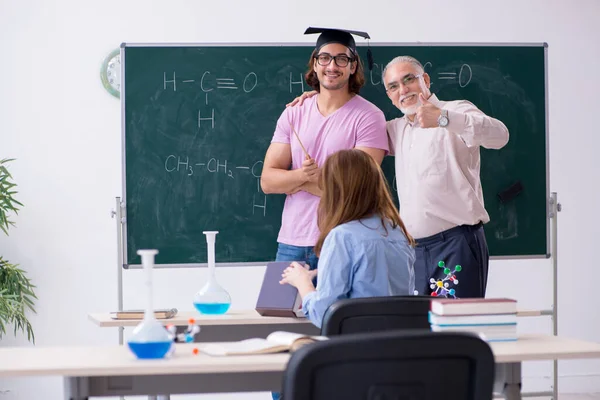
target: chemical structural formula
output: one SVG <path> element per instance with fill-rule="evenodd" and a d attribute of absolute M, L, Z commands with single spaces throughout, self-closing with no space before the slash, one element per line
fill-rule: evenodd
<path fill-rule="evenodd" d="M 171 90 L 175 92 L 191 85 L 195 85 L 195 91 L 198 86 L 205 96 L 205 106 L 209 106 L 209 94 L 215 90 L 235 91 L 240 90 L 247 94 L 253 91 L 258 84 L 258 75 L 254 72 L 247 73 L 243 80 L 237 81 L 233 78 L 229 77 L 218 77 L 207 70 L 202 74 L 200 79 L 185 79 L 177 78 L 177 74 L 175 70 L 167 75 L 166 70 L 163 74 L 163 90 Z M 210 108 L 198 109 L 198 129 L 203 125 L 208 124 L 213 130 L 215 127 L 215 108 Z"/>
<path fill-rule="evenodd" d="M 258 209 L 263 216 L 266 216 L 267 197 L 261 190 L 260 185 L 260 178 L 262 173 L 263 161 L 256 161 L 252 166 L 246 165 L 235 165 L 227 160 L 223 160 L 213 157 L 207 160 L 200 162 L 191 161 L 189 157 L 170 154 L 166 158 L 164 164 L 165 172 L 172 173 L 183 173 L 189 176 L 199 175 L 205 173 L 221 175 L 225 179 L 248 178 L 255 179 L 257 187 L 257 191 L 253 194 L 252 205 L 252 213 L 256 215 Z"/>

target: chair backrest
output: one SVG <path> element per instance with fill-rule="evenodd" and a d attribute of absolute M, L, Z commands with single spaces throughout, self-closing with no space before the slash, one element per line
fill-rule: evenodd
<path fill-rule="evenodd" d="M 324 314 L 321 330 L 321 335 L 328 336 L 343 334 L 370 332 L 398 329 L 430 329 L 428 318 L 431 296 L 389 296 L 385 297 L 357 298 L 340 300 L 330 306 Z"/>
<path fill-rule="evenodd" d="M 494 357 L 489 345 L 477 336 L 468 333 L 446 332 L 414 331 L 394 331 L 336 336 L 326 341 L 306 345 L 292 354 L 283 378 L 283 400 L 329 400 L 333 399 L 358 400 L 492 400 L 494 369 Z"/>

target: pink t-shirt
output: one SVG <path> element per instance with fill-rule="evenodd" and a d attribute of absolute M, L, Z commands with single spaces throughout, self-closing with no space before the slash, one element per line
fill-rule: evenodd
<path fill-rule="evenodd" d="M 303 101 L 303 106 L 287 107 L 279 118 L 273 138 L 271 142 L 291 144 L 292 169 L 301 168 L 305 156 L 299 143 L 291 128 L 292 123 L 308 153 L 316 162 L 319 167 L 323 165 L 328 156 L 340 150 L 361 147 L 375 148 L 389 151 L 384 113 L 374 105 L 360 96 L 356 95 L 339 109 L 325 118 L 317 108 L 317 95 Z M 320 198 L 304 191 L 287 196 L 283 210 L 282 223 L 278 238 L 278 242 L 296 246 L 314 246 L 319 236 L 319 230 L 317 224 L 317 211 Z"/>

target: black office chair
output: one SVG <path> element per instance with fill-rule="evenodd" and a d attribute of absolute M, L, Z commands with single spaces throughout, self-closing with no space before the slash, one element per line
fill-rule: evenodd
<path fill-rule="evenodd" d="M 321 335 L 328 336 L 352 333 L 359 333 L 380 331 L 396 329 L 422 329 L 429 330 L 428 312 L 430 308 L 431 296 L 390 296 L 386 297 L 378 297 L 347 299 L 340 300 L 330 306 L 324 314 L 321 329 Z"/>
<path fill-rule="evenodd" d="M 292 354 L 283 377 L 283 399 L 288 400 L 330 400 L 334 399 L 355 400 L 491 400 L 494 374 L 494 356 L 488 344 L 477 336 L 466 333 L 446 332 L 414 331 L 392 331 L 338 336 L 326 341 L 306 345 Z"/>

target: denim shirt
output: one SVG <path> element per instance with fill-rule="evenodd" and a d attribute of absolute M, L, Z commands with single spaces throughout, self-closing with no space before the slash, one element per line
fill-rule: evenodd
<path fill-rule="evenodd" d="M 322 319 L 328 307 L 338 300 L 348 298 L 412 295 L 414 291 L 414 270 L 415 252 L 404 235 L 400 227 L 393 228 L 386 220 L 387 234 L 380 217 L 375 215 L 361 220 L 352 221 L 338 226 L 331 230 L 324 241 L 318 263 L 318 275 L 316 291 L 308 294 L 303 298 L 302 308 L 305 314 L 315 326 L 321 327 Z"/>

